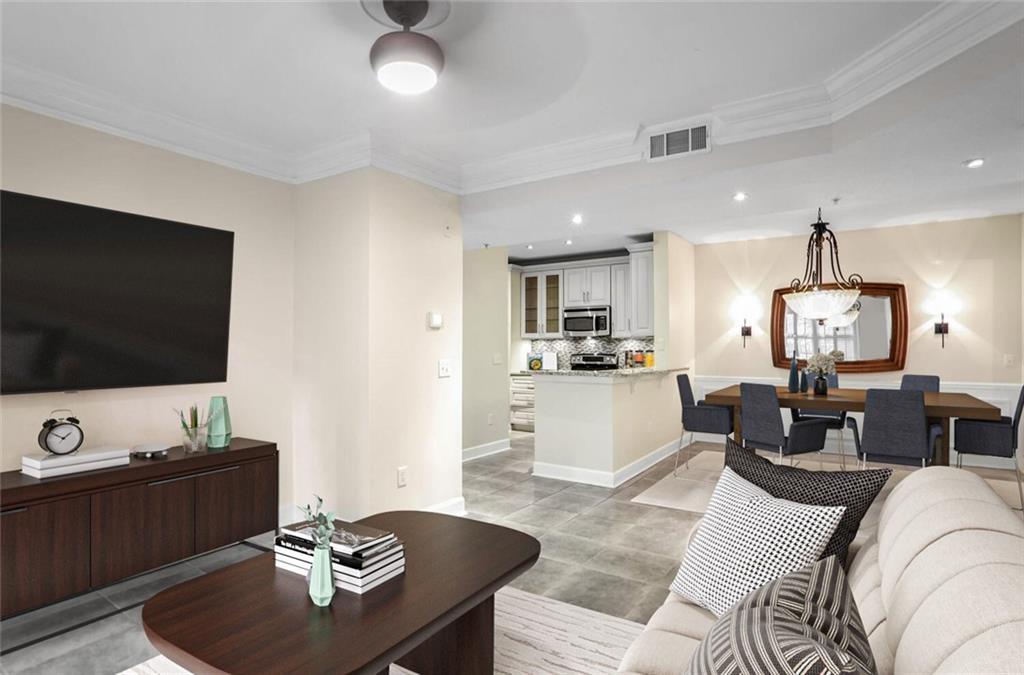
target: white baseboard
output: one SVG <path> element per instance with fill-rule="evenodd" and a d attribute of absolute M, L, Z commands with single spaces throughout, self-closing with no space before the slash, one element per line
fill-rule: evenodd
<path fill-rule="evenodd" d="M 462 454 L 462 460 L 463 462 L 499 453 L 510 449 L 510 438 L 499 439 L 499 440 L 463 449 Z"/>
<path fill-rule="evenodd" d="M 674 453 L 680 440 L 676 439 L 650 452 L 650 453 L 614 472 L 589 469 L 571 466 L 538 462 L 534 462 L 533 475 L 539 477 L 555 479 L 604 487 L 617 487 Z"/>
<path fill-rule="evenodd" d="M 464 516 L 467 512 L 465 505 L 465 498 L 461 496 L 452 498 L 436 504 L 426 507 L 420 510 L 459 516 Z"/>

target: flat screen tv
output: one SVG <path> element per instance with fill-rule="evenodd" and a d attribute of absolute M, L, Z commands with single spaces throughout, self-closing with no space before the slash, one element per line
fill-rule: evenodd
<path fill-rule="evenodd" d="M 226 381 L 234 236 L 231 232 L 11 192 L 1 191 L 0 204 L 0 393 L 7 394 L 215 382 Z"/>

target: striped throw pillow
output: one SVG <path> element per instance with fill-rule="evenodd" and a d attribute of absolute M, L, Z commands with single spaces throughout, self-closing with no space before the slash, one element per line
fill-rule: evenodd
<path fill-rule="evenodd" d="M 688 675 L 809 675 L 872 674 L 876 672 L 873 657 L 858 610 L 847 583 L 841 562 L 833 555 L 814 564 L 770 582 L 748 595 L 715 623 L 696 650 L 690 662 Z"/>
<path fill-rule="evenodd" d="M 715 488 L 704 517 L 689 544 L 671 590 L 720 616 L 739 600 L 762 585 L 783 575 L 800 569 L 818 559 L 843 515 L 844 507 L 806 505 L 779 499 L 742 478 L 726 466 Z"/>

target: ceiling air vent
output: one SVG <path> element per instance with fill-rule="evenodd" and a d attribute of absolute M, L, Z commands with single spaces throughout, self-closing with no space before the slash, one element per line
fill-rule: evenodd
<path fill-rule="evenodd" d="M 707 125 L 701 125 L 690 128 L 662 133 L 650 136 L 649 159 L 654 160 L 682 154 L 697 152 L 705 152 L 709 150 Z"/>

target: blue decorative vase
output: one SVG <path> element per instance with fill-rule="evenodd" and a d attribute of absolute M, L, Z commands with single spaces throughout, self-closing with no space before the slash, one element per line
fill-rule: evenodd
<path fill-rule="evenodd" d="M 791 360 L 788 387 L 789 392 L 794 393 L 799 392 L 799 384 L 798 363 L 795 353 Z"/>
<path fill-rule="evenodd" d="M 212 396 L 210 402 L 208 416 L 207 448 L 226 448 L 230 443 L 232 431 L 227 399 L 223 396 Z"/>
<path fill-rule="evenodd" d="M 800 393 L 807 393 L 809 385 L 806 371 L 801 371 L 800 382 Z"/>
<path fill-rule="evenodd" d="M 329 605 L 335 592 L 330 547 L 318 545 L 314 550 L 313 563 L 308 577 L 309 585 L 309 596 L 315 605 L 322 607 Z"/>

